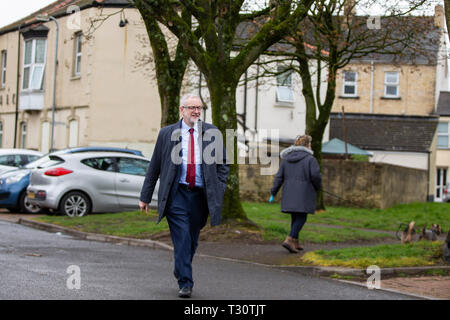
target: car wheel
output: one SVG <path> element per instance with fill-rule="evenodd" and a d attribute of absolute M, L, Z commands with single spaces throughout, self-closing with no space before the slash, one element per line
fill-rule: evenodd
<path fill-rule="evenodd" d="M 39 206 L 31 204 L 28 200 L 28 198 L 26 192 L 23 192 L 20 196 L 19 201 L 20 211 L 24 213 L 30 213 L 34 214 L 39 213 L 41 212 L 41 208 Z"/>
<path fill-rule="evenodd" d="M 91 210 L 91 204 L 89 198 L 84 194 L 80 192 L 71 192 L 66 195 L 62 198 L 60 205 L 60 211 L 64 214 L 70 217 L 80 217 L 89 214 Z"/>

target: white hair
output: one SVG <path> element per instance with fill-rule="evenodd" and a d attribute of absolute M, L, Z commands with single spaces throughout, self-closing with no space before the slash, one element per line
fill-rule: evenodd
<path fill-rule="evenodd" d="M 197 98 L 201 100 L 201 99 L 197 94 L 191 93 L 190 93 L 183 95 L 180 99 L 180 106 L 186 106 L 185 104 L 188 99 L 193 98 Z"/>

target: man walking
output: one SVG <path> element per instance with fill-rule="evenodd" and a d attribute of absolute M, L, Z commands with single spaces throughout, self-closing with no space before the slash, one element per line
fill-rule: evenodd
<path fill-rule="evenodd" d="M 193 286 L 192 267 L 192 261 L 197 247 L 200 231 L 206 224 L 209 212 L 211 226 L 218 225 L 221 219 L 222 200 L 225 191 L 229 168 L 225 159 L 225 151 L 221 133 L 216 127 L 200 120 L 202 105 L 201 99 L 195 95 L 189 94 L 181 97 L 179 110 L 182 118 L 179 122 L 165 127 L 160 130 L 150 164 L 148 168 L 142 189 L 139 204 L 141 211 L 148 212 L 148 208 L 158 177 L 160 181 L 158 196 L 158 224 L 164 216 L 167 219 L 174 248 L 174 255 L 175 261 L 174 274 L 177 279 L 180 290 L 179 297 L 187 298 L 191 296 Z M 206 147 L 208 151 L 215 150 L 211 153 L 205 152 Z"/>

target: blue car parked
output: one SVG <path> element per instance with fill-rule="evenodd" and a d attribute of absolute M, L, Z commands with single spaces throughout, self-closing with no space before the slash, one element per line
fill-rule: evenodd
<path fill-rule="evenodd" d="M 9 211 L 14 212 L 20 211 L 26 213 L 37 213 L 41 211 L 40 207 L 32 205 L 28 200 L 26 194 L 26 190 L 30 181 L 30 173 L 33 168 L 45 168 L 52 165 L 53 163 L 49 156 L 61 154 L 85 152 L 122 152 L 143 156 L 142 152 L 138 150 L 120 148 L 110 147 L 76 147 L 53 152 L 42 157 L 34 161 L 29 163 L 23 167 L 16 170 L 10 171 L 0 175 L 0 208 L 7 208 Z"/>

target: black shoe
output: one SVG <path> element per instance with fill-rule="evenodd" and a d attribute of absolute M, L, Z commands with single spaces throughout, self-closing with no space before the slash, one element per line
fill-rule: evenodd
<path fill-rule="evenodd" d="M 181 298 L 190 298 L 192 293 L 192 288 L 190 287 L 182 287 L 184 288 L 180 289 L 178 296 Z"/>

